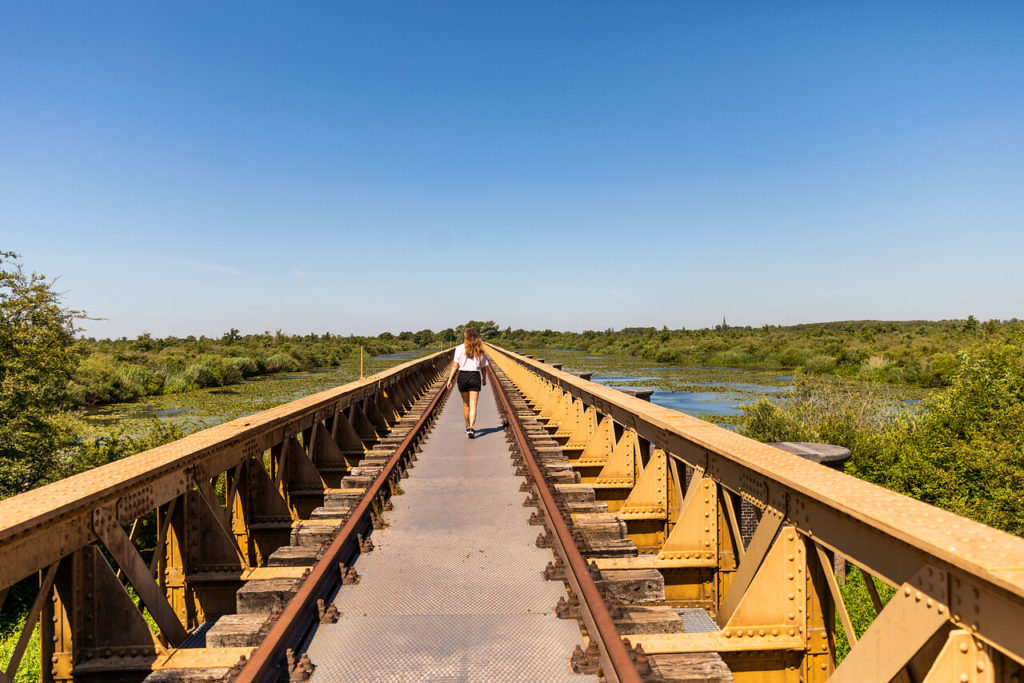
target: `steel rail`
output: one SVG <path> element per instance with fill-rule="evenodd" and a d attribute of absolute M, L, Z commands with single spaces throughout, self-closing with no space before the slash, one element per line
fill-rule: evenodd
<path fill-rule="evenodd" d="M 581 609 L 586 608 L 591 616 L 588 631 L 590 637 L 597 640 L 602 654 L 606 656 L 611 670 L 604 669 L 606 680 L 627 683 L 640 683 L 641 679 L 634 665 L 610 614 L 589 571 L 587 564 L 577 548 L 571 532 L 563 519 L 552 494 L 545 484 L 545 479 L 535 459 L 519 419 L 492 366 L 488 365 L 488 370 L 492 378 L 494 391 L 508 417 L 511 430 L 522 453 L 525 464 L 532 477 L 545 513 L 556 541 L 562 550 L 567 571 L 572 574 L 579 593 Z"/>
<path fill-rule="evenodd" d="M 281 673 L 287 648 L 303 641 L 315 622 L 316 599 L 326 599 L 330 592 L 341 579 L 339 566 L 348 546 L 357 542 L 356 535 L 361 527 L 373 501 L 393 473 L 398 463 L 431 416 L 447 389 L 443 384 L 423 414 L 399 445 L 346 521 L 338 534 L 287 605 L 262 642 L 256 649 L 237 677 L 234 683 L 254 683 L 258 681 L 279 680 L 275 677 L 275 668 Z"/>

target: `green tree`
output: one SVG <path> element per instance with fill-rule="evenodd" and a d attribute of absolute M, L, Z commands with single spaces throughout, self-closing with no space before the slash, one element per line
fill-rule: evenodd
<path fill-rule="evenodd" d="M 484 340 L 489 340 L 498 336 L 500 331 L 495 322 L 490 320 L 486 321 L 480 321 L 470 320 L 464 325 L 458 327 L 456 331 L 461 342 L 463 330 L 465 326 L 472 326 L 476 328 L 480 336 Z"/>
<path fill-rule="evenodd" d="M 432 330 L 428 329 L 424 329 L 415 333 L 414 340 L 417 346 L 421 348 L 426 348 L 435 343 L 435 336 Z"/>
<path fill-rule="evenodd" d="M 62 306 L 60 293 L 55 290 L 53 281 L 40 274 L 24 272 L 15 252 L 0 252 L 0 498 L 27 490 L 58 474 L 57 469 L 62 451 L 74 444 L 75 434 L 60 413 L 69 404 L 68 387 L 79 361 L 80 353 L 75 341 L 74 319 L 80 314 Z"/>

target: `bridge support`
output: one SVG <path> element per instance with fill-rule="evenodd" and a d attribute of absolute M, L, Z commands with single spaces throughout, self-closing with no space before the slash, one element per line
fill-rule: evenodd
<path fill-rule="evenodd" d="M 251 647 L 178 648 L 197 625 L 237 612 L 239 587 L 266 577 L 302 574 L 302 566 L 265 567 L 271 553 L 288 544 L 298 521 L 318 532 L 335 528 L 309 519 L 314 508 L 322 508 L 328 491 L 360 492 L 358 485 L 345 487 L 352 469 L 418 399 L 448 363 L 450 355 L 434 354 L 352 384 L 201 432 L 181 440 L 0 503 L 0 599 L 14 583 L 38 574 L 42 585 L 14 658 L 0 673 L 0 680 L 13 679 L 36 623 L 40 623 L 43 681 L 140 681 L 157 670 L 232 667 Z M 144 543 L 143 529 L 151 530 L 156 540 Z M 308 562 L 319 549 L 319 544 L 304 556 Z"/>
<path fill-rule="evenodd" d="M 1024 571 L 1024 546 L 1020 540 L 905 498 L 687 416 L 649 404 L 491 346 L 492 358 L 559 444 L 573 469 L 607 511 L 571 516 L 597 571 L 608 585 L 655 570 L 663 578 L 665 607 L 703 610 L 715 621 L 695 632 L 644 633 L 637 623 L 624 621 L 631 638 L 650 657 L 717 651 L 729 666 L 736 681 L 1024 681 L 1024 584 L 1017 593 L 1005 591 L 1006 568 L 988 571 L 989 588 L 980 588 L 977 554 L 966 569 L 960 556 L 943 550 L 953 542 L 958 553 L 977 546 L 1013 548 L 1013 572 Z M 858 639 L 834 566 L 837 553 L 864 569 L 868 594 L 879 615 Z M 636 548 L 634 557 L 613 543 L 585 541 L 601 521 L 602 535 L 622 524 Z M 875 575 L 898 590 L 886 604 L 874 584 Z M 850 654 L 836 667 L 840 637 L 850 643 Z M 744 533 L 753 519 L 757 527 L 745 543 Z M 922 526 L 905 524 L 910 519 L 929 520 Z"/>

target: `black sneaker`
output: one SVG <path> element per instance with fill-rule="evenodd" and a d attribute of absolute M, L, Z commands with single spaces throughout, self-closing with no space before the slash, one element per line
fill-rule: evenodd
<path fill-rule="evenodd" d="M 476 438 L 475 437 L 475 433 L 473 429 L 474 428 L 470 428 L 468 429 L 467 430 L 467 434 L 470 439 Z"/>

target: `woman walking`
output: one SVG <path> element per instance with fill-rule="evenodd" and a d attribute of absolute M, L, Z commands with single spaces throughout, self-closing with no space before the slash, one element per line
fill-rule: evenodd
<path fill-rule="evenodd" d="M 467 325 L 464 329 L 464 342 L 455 349 L 452 368 L 446 387 L 451 388 L 453 379 L 458 371 L 458 388 L 462 397 L 467 436 L 472 439 L 475 435 L 474 430 L 479 392 L 486 382 L 483 370 L 487 365 L 482 342 L 475 327 Z"/>

